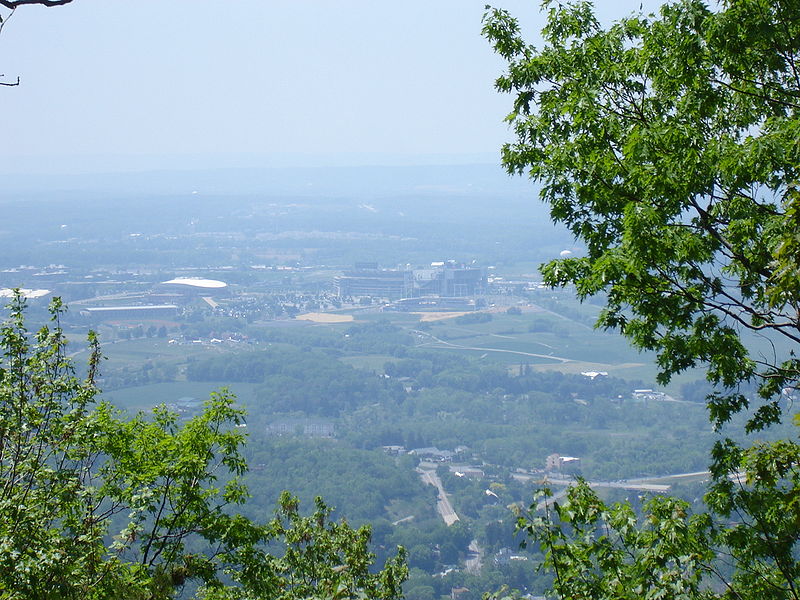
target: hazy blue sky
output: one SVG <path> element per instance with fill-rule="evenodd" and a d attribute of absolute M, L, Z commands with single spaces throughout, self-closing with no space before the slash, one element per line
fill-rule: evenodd
<path fill-rule="evenodd" d="M 137 0 L 75 0 L 72 4 L 55 8 L 21 7 L 0 34 L 0 72 L 23 79 L 21 87 L 0 89 L 3 119 L 0 172 L 71 172 L 129 168 L 282 165 L 492 160 L 509 135 L 502 121 L 510 100 L 493 92 L 493 81 L 503 66 L 479 34 L 485 0 L 405 0 L 391 3 L 379 0 Z M 532 40 L 543 23 L 538 1 L 498 0 L 494 5 L 508 8 L 520 17 Z M 599 3 L 602 14 L 623 16 L 638 8 L 640 0 Z"/>

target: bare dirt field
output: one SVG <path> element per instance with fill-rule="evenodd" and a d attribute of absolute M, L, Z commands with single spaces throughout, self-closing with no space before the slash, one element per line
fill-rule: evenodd
<path fill-rule="evenodd" d="M 412 314 L 420 315 L 420 322 L 429 322 L 441 320 L 458 317 L 469 313 L 466 312 L 413 312 Z"/>
<path fill-rule="evenodd" d="M 351 322 L 355 319 L 352 315 L 325 313 L 305 313 L 307 314 L 298 315 L 295 319 L 302 320 L 307 320 L 319 323 L 338 323 Z"/>

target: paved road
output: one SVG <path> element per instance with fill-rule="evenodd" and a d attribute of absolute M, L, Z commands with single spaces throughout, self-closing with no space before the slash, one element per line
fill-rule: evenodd
<path fill-rule="evenodd" d="M 601 488 L 613 488 L 640 491 L 645 491 L 659 493 L 666 493 L 672 486 L 665 484 L 656 484 L 643 482 L 627 481 L 591 481 L 587 483 L 592 487 Z M 547 480 L 550 484 L 562 486 L 570 486 L 574 485 L 575 481 L 571 479 L 562 479 L 548 478 Z"/>
<path fill-rule="evenodd" d="M 695 472 L 683 473 L 615 482 L 605 482 L 601 481 L 587 482 L 590 487 L 610 487 L 664 493 L 672 486 L 660 484 L 649 484 L 643 482 L 658 480 L 706 477 L 711 475 L 709 471 L 697 471 Z M 565 496 L 569 487 L 575 484 L 575 480 L 565 480 L 548 478 L 546 483 L 566 486 L 548 498 L 543 500 L 537 504 L 536 511 L 542 510 L 549 505 Z M 746 484 L 746 476 L 742 470 L 728 475 L 729 479 L 742 485 Z M 534 476 L 515 474 L 511 475 L 519 480 L 525 476 L 529 480 Z"/>
<path fill-rule="evenodd" d="M 145 293 L 138 291 L 136 292 L 125 292 L 116 294 L 100 295 L 90 298 L 70 301 L 70 306 L 89 304 L 101 301 L 105 301 L 122 300 L 132 298 L 142 297 L 146 295 Z"/>
<path fill-rule="evenodd" d="M 127 340 L 121 339 L 116 339 L 118 340 L 103 341 L 99 344 L 101 349 L 105 347 L 126 342 L 135 341 L 131 339 Z M 84 345 L 77 350 L 71 352 L 66 355 L 69 358 L 74 358 L 80 354 L 89 350 L 88 345 Z"/>
<path fill-rule="evenodd" d="M 476 574 L 479 573 L 482 566 L 483 558 L 483 550 L 479 545 L 477 541 L 473 539 L 470 543 L 468 548 L 470 552 L 465 560 L 465 570 L 470 573 Z"/>
<path fill-rule="evenodd" d="M 460 520 L 458 516 L 455 512 L 446 494 L 439 478 L 434 470 L 425 470 L 417 468 L 424 483 L 433 485 L 437 488 L 438 492 L 437 509 L 447 527 Z"/>
<path fill-rule="evenodd" d="M 507 353 L 538 358 L 551 359 L 562 363 L 575 362 L 574 359 L 545 354 L 534 353 L 514 350 L 495 348 L 466 346 L 449 342 L 441 339 L 426 332 L 414 330 L 414 333 L 425 335 L 433 341 L 420 344 L 420 346 L 424 346 L 437 347 L 432 344 L 441 344 L 446 347 L 456 349 L 477 351 Z"/>
<path fill-rule="evenodd" d="M 666 493 L 671 489 L 671 485 L 649 482 L 672 479 L 682 479 L 702 477 L 711 475 L 708 471 L 698 471 L 694 472 L 665 475 L 654 477 L 646 477 L 620 481 L 586 481 L 591 488 L 611 488 L 658 493 Z M 542 510 L 548 505 L 566 495 L 567 489 L 576 483 L 574 479 L 567 479 L 548 477 L 542 480 L 540 475 L 524 474 L 516 473 L 511 476 L 520 481 L 529 481 L 535 478 L 541 480 L 542 485 L 565 486 L 552 496 L 538 503 L 537 510 Z M 741 474 L 734 474 L 729 477 L 735 480 L 741 480 Z"/>
<path fill-rule="evenodd" d="M 613 488 L 660 493 L 665 493 L 669 490 L 671 486 L 666 484 L 657 484 L 633 481 L 588 481 L 590 487 L 607 488 Z M 511 476 L 519 481 L 529 481 L 535 478 L 540 479 L 543 485 L 565 486 L 570 487 L 577 482 L 573 479 L 564 479 L 549 477 L 543 480 L 538 476 L 519 474 L 514 474 Z"/>

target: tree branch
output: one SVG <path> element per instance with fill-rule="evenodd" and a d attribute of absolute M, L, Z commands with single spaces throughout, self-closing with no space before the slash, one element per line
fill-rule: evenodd
<path fill-rule="evenodd" d="M 74 0 L 0 0 L 0 6 L 13 10 L 22 5 L 39 5 L 48 7 L 64 5 L 72 2 Z"/>

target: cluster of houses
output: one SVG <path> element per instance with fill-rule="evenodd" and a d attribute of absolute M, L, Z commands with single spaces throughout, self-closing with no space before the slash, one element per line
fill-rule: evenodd
<path fill-rule="evenodd" d="M 567 456 L 562 456 L 556 453 L 546 456 L 545 467 L 545 471 L 549 473 L 575 473 L 580 469 L 581 463 L 581 459 L 577 457 Z"/>
<path fill-rule="evenodd" d="M 336 432 L 334 423 L 326 420 L 306 418 L 288 418 L 275 421 L 267 425 L 265 430 L 267 435 L 274 436 L 289 436 L 298 435 L 311 438 L 334 438 Z"/>
<path fill-rule="evenodd" d="M 436 447 L 430 447 L 418 448 L 407 450 L 403 445 L 387 445 L 382 447 L 382 451 L 391 456 L 398 456 L 407 454 L 418 457 L 422 460 L 433 462 L 447 463 L 464 456 L 469 449 L 467 446 L 458 446 L 453 450 L 441 450 Z"/>

